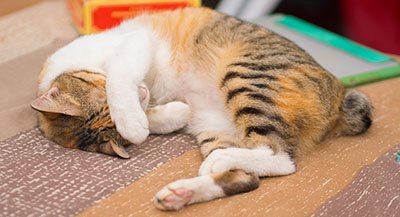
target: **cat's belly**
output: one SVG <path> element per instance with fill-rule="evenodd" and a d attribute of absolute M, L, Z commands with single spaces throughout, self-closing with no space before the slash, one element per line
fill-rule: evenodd
<path fill-rule="evenodd" d="M 182 76 L 180 93 L 180 97 L 190 106 L 192 113 L 191 120 L 190 118 L 188 129 L 190 133 L 197 134 L 203 131 L 207 131 L 222 132 L 230 134 L 236 134 L 236 128 L 232 119 L 227 110 L 225 109 L 223 97 L 215 84 L 211 82 L 206 82 L 208 80 L 191 73 L 188 73 Z"/>

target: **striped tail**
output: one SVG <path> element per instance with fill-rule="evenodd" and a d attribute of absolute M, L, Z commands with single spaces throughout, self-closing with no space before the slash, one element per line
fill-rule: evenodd
<path fill-rule="evenodd" d="M 344 100 L 342 104 L 342 109 L 343 113 L 342 118 L 339 124 L 339 132 L 343 135 L 355 135 L 360 134 L 368 130 L 372 123 L 372 112 L 373 108 L 369 100 L 363 93 L 353 90 L 346 93 Z"/>

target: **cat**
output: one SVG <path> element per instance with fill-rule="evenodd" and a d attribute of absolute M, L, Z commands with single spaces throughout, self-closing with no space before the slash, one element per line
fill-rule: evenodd
<path fill-rule="evenodd" d="M 167 12 L 145 13 L 123 23 L 117 27 L 98 34 L 80 37 L 56 52 L 48 58 L 39 77 L 38 98 L 32 102 L 32 107 L 39 111 L 39 127 L 45 136 L 66 147 L 130 158 L 124 147 L 131 143 L 138 144 L 143 142 L 150 133 L 166 134 L 185 127 L 186 131 L 197 138 L 204 161 L 200 167 L 198 177 L 179 180 L 164 187 L 155 196 L 154 202 L 156 207 L 162 210 L 178 210 L 190 204 L 207 201 L 217 198 L 253 190 L 258 187 L 260 177 L 289 175 L 296 171 L 295 159 L 303 156 L 324 139 L 341 135 L 355 135 L 365 132 L 372 123 L 372 105 L 365 95 L 355 90 L 347 91 L 336 78 L 320 66 L 309 54 L 287 39 L 267 29 L 206 8 L 185 8 Z"/>

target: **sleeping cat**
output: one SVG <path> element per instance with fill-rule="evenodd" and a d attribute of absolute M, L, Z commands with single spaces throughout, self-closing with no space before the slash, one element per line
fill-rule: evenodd
<path fill-rule="evenodd" d="M 129 158 L 123 146 L 133 143 L 138 144 L 144 141 L 150 133 L 164 134 L 172 132 L 187 125 L 186 130 L 198 139 L 204 159 L 197 177 L 179 180 L 168 185 L 156 194 L 154 203 L 161 210 L 178 210 L 187 205 L 256 189 L 259 183 L 259 177 L 288 175 L 296 172 L 295 159 L 312 148 L 324 139 L 332 136 L 361 134 L 371 126 L 371 104 L 365 95 L 356 91 L 347 92 L 336 78 L 324 69 L 307 53 L 290 41 L 268 30 L 206 8 L 186 8 L 168 12 L 144 14 L 103 33 L 78 38 L 48 58 L 39 77 L 39 97 L 32 103 L 32 107 L 39 111 L 39 127 L 46 136 L 65 147 L 97 152 Z"/>

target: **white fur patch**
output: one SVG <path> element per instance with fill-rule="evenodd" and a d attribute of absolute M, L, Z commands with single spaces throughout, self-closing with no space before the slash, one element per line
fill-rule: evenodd
<path fill-rule="evenodd" d="M 221 187 L 216 184 L 211 176 L 207 175 L 205 176 L 201 176 L 189 179 L 182 179 L 169 184 L 157 193 L 154 200 L 156 207 L 163 210 L 178 210 L 182 208 L 186 205 L 192 204 L 194 203 L 208 201 L 225 195 Z"/>
<path fill-rule="evenodd" d="M 213 151 L 203 162 L 199 170 L 199 174 L 202 175 L 219 172 L 223 172 L 235 169 L 240 169 L 250 173 L 254 173 L 260 177 L 266 176 L 287 175 L 295 172 L 296 168 L 294 163 L 287 153 L 278 153 L 274 154 L 270 148 L 266 147 L 262 147 L 256 149 L 234 148 L 218 149 Z"/>
<path fill-rule="evenodd" d="M 106 89 L 107 91 L 107 100 L 110 107 L 110 111 L 111 117 L 116 124 L 117 129 L 122 136 L 131 142 L 137 144 L 143 142 L 147 137 L 149 133 L 148 121 L 141 104 L 139 100 L 138 87 L 145 79 L 152 82 L 150 91 L 153 98 L 155 97 L 157 102 L 166 102 L 173 100 L 176 95 L 178 87 L 175 72 L 170 66 L 170 49 L 166 42 L 159 40 L 149 26 L 143 26 L 136 19 L 123 23 L 120 27 L 102 33 L 93 35 L 80 37 L 56 52 L 47 59 L 46 70 L 39 86 L 39 93 L 45 92 L 56 77 L 66 72 L 81 70 L 85 70 L 102 73 L 107 75 Z M 178 124 L 173 127 L 182 127 L 184 120 L 177 120 Z"/>
<path fill-rule="evenodd" d="M 182 88 L 181 92 L 184 93 L 185 100 L 190 106 L 193 114 L 188 126 L 188 132 L 194 135 L 196 135 L 204 131 L 221 132 L 225 134 L 235 134 L 237 130 L 231 116 L 229 115 L 229 111 L 225 110 L 224 100 L 214 81 L 210 80 L 206 77 L 202 77 L 203 73 L 187 73 L 182 76 Z"/>
<path fill-rule="evenodd" d="M 148 31 L 138 31 L 133 33 L 129 33 L 124 40 L 118 47 L 116 53 L 105 62 L 104 67 L 107 72 L 107 80 L 106 85 L 107 99 L 110 109 L 110 113 L 111 117 L 115 123 L 118 131 L 122 136 L 131 142 L 137 144 L 141 143 L 149 136 L 148 121 L 140 103 L 138 91 L 138 87 L 148 72 L 152 63 L 153 47 Z M 135 59 L 135 63 L 130 62 Z"/>
<path fill-rule="evenodd" d="M 123 37 L 119 35 L 115 35 L 102 33 L 100 34 L 91 35 L 80 37 L 57 51 L 48 58 L 46 62 L 46 71 L 39 85 L 39 93 L 42 93 L 48 89 L 55 78 L 64 73 L 67 72 L 82 70 L 86 70 L 106 74 L 102 66 L 107 59 L 115 52 L 115 48 L 120 44 Z"/>
<path fill-rule="evenodd" d="M 156 38 L 154 47 L 156 48 L 156 52 L 154 52 L 153 63 L 149 72 L 145 78 L 145 82 L 150 89 L 151 95 L 157 105 L 161 105 L 172 101 L 177 100 L 178 96 L 183 92 L 179 92 L 180 86 L 181 85 L 177 76 L 177 72 L 171 65 L 171 53 L 169 44 L 166 41 Z"/>
<path fill-rule="evenodd" d="M 186 126 L 189 120 L 190 116 L 190 109 L 188 105 L 181 102 L 175 101 L 169 103 L 152 108 L 153 112 L 150 114 L 148 114 L 150 132 L 156 134 L 167 134 L 181 129 Z"/>

